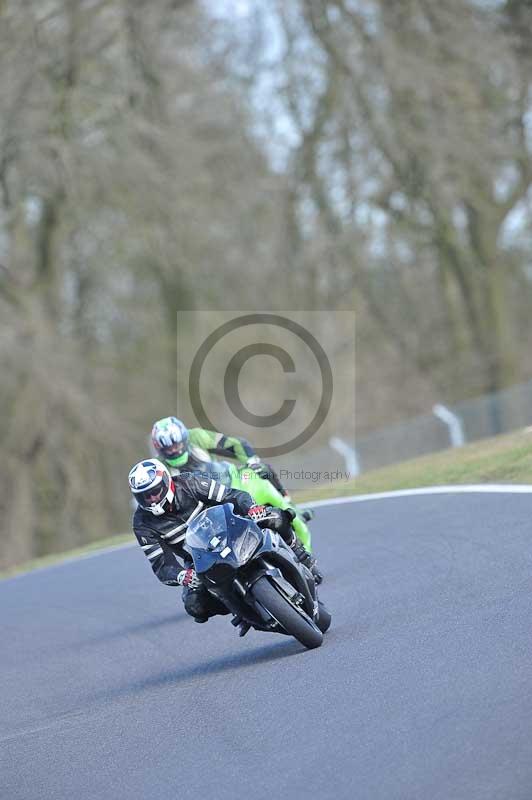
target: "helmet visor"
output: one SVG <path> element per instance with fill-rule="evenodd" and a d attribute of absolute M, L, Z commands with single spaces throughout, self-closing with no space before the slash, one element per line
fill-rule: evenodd
<path fill-rule="evenodd" d="M 152 506 L 160 504 L 164 499 L 167 493 L 167 487 L 164 481 L 162 481 L 154 487 L 145 490 L 139 493 L 135 493 L 135 497 L 138 503 L 142 508 L 147 510 Z"/>
<path fill-rule="evenodd" d="M 166 459 L 175 459 L 181 456 L 186 453 L 187 449 L 187 444 L 184 440 L 180 442 L 173 442 L 169 445 L 165 447 L 161 447 L 160 450 L 161 455 Z"/>

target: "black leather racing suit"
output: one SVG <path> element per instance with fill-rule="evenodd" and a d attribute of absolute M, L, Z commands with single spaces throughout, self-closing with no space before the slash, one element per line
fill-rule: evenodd
<path fill-rule="evenodd" d="M 184 568 L 192 566 L 190 554 L 184 550 L 183 545 L 188 524 L 205 508 L 227 502 L 233 503 L 235 512 L 245 517 L 254 502 L 248 493 L 231 488 L 211 478 L 207 474 L 185 472 L 173 478 L 175 489 L 175 496 L 172 509 L 158 517 L 138 507 L 133 516 L 133 529 L 139 543 L 151 564 L 153 570 L 160 581 L 170 586 L 178 586 L 177 575 Z M 204 588 L 183 590 L 183 601 L 187 612 L 196 618 L 203 619 L 218 613 L 228 613 L 227 609 Z"/>

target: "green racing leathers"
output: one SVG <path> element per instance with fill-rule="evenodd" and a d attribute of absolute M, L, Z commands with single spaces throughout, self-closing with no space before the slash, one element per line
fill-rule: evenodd
<path fill-rule="evenodd" d="M 285 509 L 289 508 L 294 510 L 296 515 L 292 523 L 295 534 L 308 552 L 312 552 L 310 530 L 289 497 L 284 495 L 267 479 L 260 477 L 246 462 L 255 455 L 255 451 L 245 439 L 233 436 L 226 436 L 220 433 L 200 428 L 190 428 L 189 433 L 189 456 L 187 462 L 178 468 L 173 466 L 163 458 L 159 456 L 166 464 L 172 476 L 187 471 L 200 471 L 208 473 L 212 478 L 233 488 L 248 492 L 258 505 L 269 505 Z M 241 463 L 236 464 L 225 461 L 212 460 L 212 455 L 229 457 Z"/>

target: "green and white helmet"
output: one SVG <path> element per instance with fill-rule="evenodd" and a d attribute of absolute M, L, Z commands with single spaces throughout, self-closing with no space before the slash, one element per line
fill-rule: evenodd
<path fill-rule="evenodd" d="M 156 452 L 163 461 L 172 467 L 182 467 L 187 463 L 189 456 L 189 433 L 187 428 L 180 420 L 173 416 L 161 419 L 155 422 L 152 429 L 152 442 Z"/>

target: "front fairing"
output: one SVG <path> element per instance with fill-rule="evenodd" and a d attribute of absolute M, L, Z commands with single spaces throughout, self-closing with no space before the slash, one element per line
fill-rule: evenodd
<path fill-rule="evenodd" d="M 188 528 L 186 536 L 186 546 L 193 559 L 196 571 L 200 574 L 206 572 L 219 563 L 230 569 L 236 570 L 250 559 L 262 542 L 262 534 L 259 528 L 252 520 L 235 515 L 232 503 L 228 503 L 207 509 L 199 515 Z"/>

